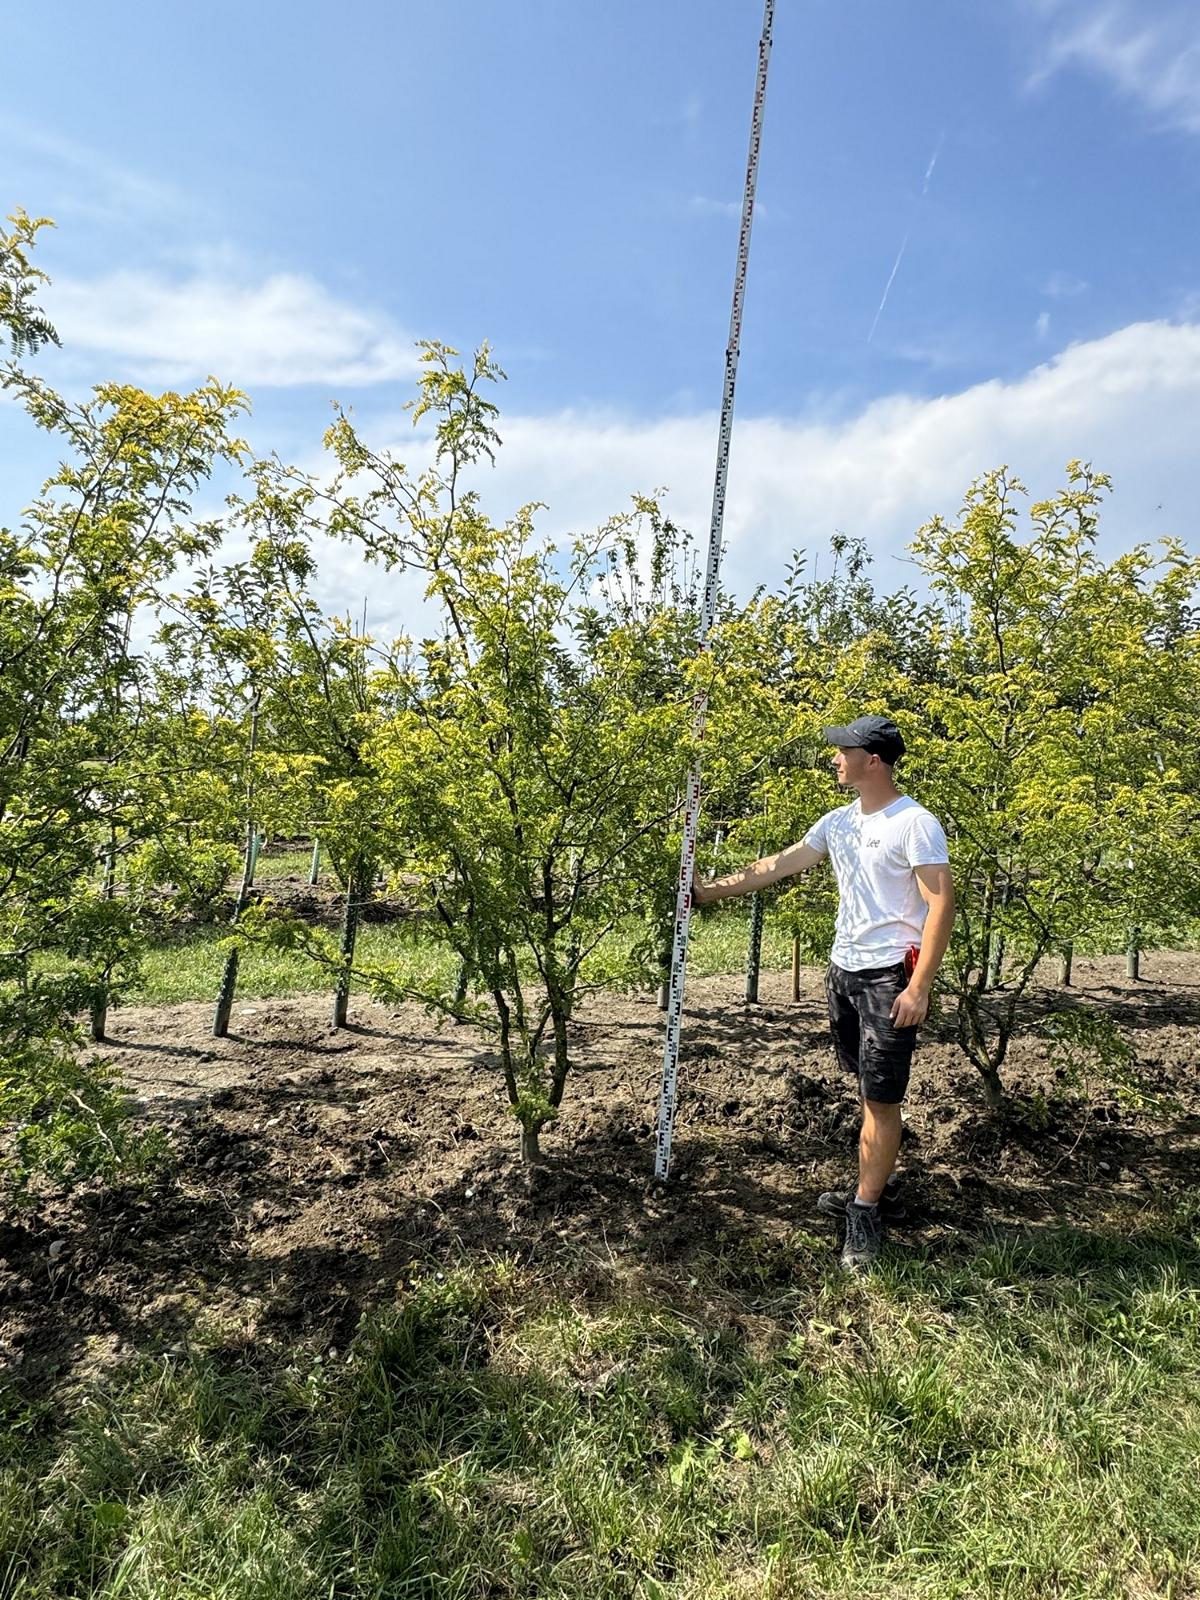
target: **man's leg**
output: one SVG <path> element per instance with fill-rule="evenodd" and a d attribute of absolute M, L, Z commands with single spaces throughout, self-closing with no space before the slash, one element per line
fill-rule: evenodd
<path fill-rule="evenodd" d="M 859 1176 L 857 1198 L 862 1204 L 876 1204 L 880 1199 L 887 1181 L 893 1170 L 900 1150 L 902 1129 L 901 1104 L 863 1099 L 863 1118 L 859 1147 Z"/>
<path fill-rule="evenodd" d="M 856 1195 L 846 1207 L 847 1227 L 842 1257 L 843 1266 L 856 1271 L 868 1270 L 880 1254 L 884 1231 L 880 1202 L 899 1153 L 902 1131 L 901 1104 L 906 1094 L 916 1028 L 897 1029 L 890 1016 L 891 1007 L 905 983 L 902 966 L 860 977 L 856 999 L 860 1020 L 860 1093 L 864 1112 L 859 1146 L 859 1182 Z"/>
<path fill-rule="evenodd" d="M 840 1066 L 855 1079 L 859 1078 L 860 1021 L 856 1003 L 845 987 L 846 975 L 832 965 L 827 970 L 825 982 L 830 1028 L 836 1056 Z"/>

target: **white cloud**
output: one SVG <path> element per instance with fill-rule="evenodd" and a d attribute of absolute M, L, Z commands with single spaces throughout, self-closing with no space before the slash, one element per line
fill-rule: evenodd
<path fill-rule="evenodd" d="M 742 211 L 742 201 L 723 201 L 699 194 L 694 194 L 688 202 L 688 210 L 697 215 L 708 216 L 719 216 L 724 218 L 739 219 Z"/>
<path fill-rule="evenodd" d="M 1059 270 L 1051 273 L 1041 286 L 1041 292 L 1050 298 L 1059 299 L 1073 298 L 1087 291 L 1089 285 L 1087 281 L 1068 272 Z"/>
<path fill-rule="evenodd" d="M 935 513 L 953 518 L 972 479 L 1006 463 L 1039 499 L 1063 486 L 1065 462 L 1079 456 L 1114 476 L 1114 492 L 1101 514 L 1101 548 L 1110 555 L 1170 533 L 1200 548 L 1193 493 L 1195 416 L 1200 415 L 1200 324 L 1142 323 L 1067 349 L 1013 382 L 989 381 L 943 397 L 891 396 L 871 403 L 855 416 L 833 423 L 786 417 L 740 417 L 735 425 L 726 513 L 723 583 L 743 598 L 757 585 L 778 586 L 792 552 L 800 547 L 827 572 L 829 536 L 837 530 L 866 539 L 881 587 L 923 586 L 906 548 L 916 530 Z M 703 556 L 709 524 L 717 426 L 715 413 L 649 419 L 568 410 L 554 415 L 500 415 L 501 447 L 494 467 L 480 467 L 472 476 L 486 512 L 498 521 L 529 500 L 547 502 L 535 521 L 540 532 L 558 538 L 592 529 L 629 504 L 629 495 L 666 486 L 668 514 L 695 534 Z M 370 594 L 370 625 L 381 635 L 430 626 L 415 578 L 365 568 L 344 546 L 322 562 L 323 595 L 333 607 L 360 615 L 363 595 Z M 429 444 L 406 418 L 359 418 L 365 437 L 388 444 L 414 468 L 423 464 Z"/>
<path fill-rule="evenodd" d="M 1116 490 L 1102 518 L 1104 546 L 1114 550 L 1170 532 L 1197 542 L 1193 491 L 1195 415 L 1200 414 L 1200 326 L 1147 322 L 1068 349 L 1014 382 L 991 381 L 939 398 L 899 395 L 875 401 L 851 419 L 830 424 L 784 418 L 741 418 L 735 426 L 725 524 L 728 551 L 723 578 L 740 594 L 761 582 L 776 585 L 794 548 L 822 556 L 835 529 L 864 537 L 876 556 L 881 583 L 918 582 L 904 549 L 914 533 L 933 513 L 954 514 L 972 478 L 1007 462 L 1038 497 L 1061 486 L 1066 461 L 1080 456 L 1113 475 Z M 669 487 L 668 510 L 704 542 L 707 534 L 716 440 L 715 414 L 654 420 L 567 412 L 554 416 L 501 417 L 502 451 L 478 483 L 488 513 L 497 518 L 529 499 L 549 503 L 538 524 L 555 536 L 594 527 L 636 492 Z"/>
<path fill-rule="evenodd" d="M 1048 337 L 1050 328 L 1051 318 L 1049 311 L 1042 311 L 1037 317 L 1035 325 L 1035 332 L 1036 336 L 1039 340 L 1043 340 Z"/>
<path fill-rule="evenodd" d="M 1141 104 L 1164 124 L 1200 134 L 1200 9 L 1190 0 L 1076 0 L 1035 0 L 1036 8 L 1053 19 L 1048 52 L 1033 78 L 1038 83 L 1065 67 L 1080 66 L 1109 79 L 1122 95 Z"/>
<path fill-rule="evenodd" d="M 918 527 L 936 513 L 953 517 L 971 480 L 992 468 L 1007 463 L 1038 499 L 1062 486 L 1065 462 L 1080 456 L 1113 475 L 1116 487 L 1101 516 L 1101 548 L 1112 555 L 1138 541 L 1175 533 L 1200 550 L 1194 491 L 1195 417 L 1200 414 L 1200 323 L 1137 323 L 1097 340 L 1073 345 L 1012 382 L 994 380 L 936 398 L 898 394 L 872 402 L 855 415 L 830 423 L 806 417 L 738 417 L 734 432 L 725 526 L 724 583 L 743 597 L 759 583 L 778 586 L 792 551 L 801 547 L 827 571 L 829 536 L 837 530 L 865 539 L 875 558 L 881 586 L 922 585 L 905 549 Z M 486 512 L 498 521 L 529 500 L 547 502 L 535 521 L 540 532 L 558 538 L 595 528 L 637 492 L 667 487 L 667 511 L 706 545 L 717 429 L 716 413 L 659 418 L 569 411 L 547 415 L 501 415 L 498 463 L 472 474 Z M 378 638 L 431 626 L 419 576 L 368 567 L 350 546 L 332 545 L 321 552 L 319 592 L 326 608 L 359 617 L 369 596 L 369 626 Z M 375 445 L 388 445 L 416 471 L 429 459 L 428 429 L 414 430 L 408 417 L 380 412 L 358 418 L 364 436 Z M 301 463 L 318 474 L 326 464 L 318 454 Z"/>
<path fill-rule="evenodd" d="M 415 348 L 384 316 L 340 301 L 310 276 L 279 273 L 254 282 L 230 273 L 204 271 L 178 281 L 146 271 L 122 271 L 93 280 L 59 278 L 44 294 L 44 304 L 68 351 L 95 351 L 117 360 L 137 379 L 157 383 L 186 383 L 214 374 L 241 387 L 260 387 L 314 383 L 346 385 L 370 384 L 410 376 L 418 369 Z"/>

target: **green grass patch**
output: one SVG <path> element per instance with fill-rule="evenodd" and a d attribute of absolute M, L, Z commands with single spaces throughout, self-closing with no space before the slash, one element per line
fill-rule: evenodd
<path fill-rule="evenodd" d="M 349 1350 L 302 1353 L 243 1339 L 232 1327 L 200 1323 L 187 1359 L 145 1358 L 94 1386 L 64 1413 L 54 1401 L 12 1409 L 0 1442 L 0 1592 L 16 1599 L 381 1600 L 391 1596 L 720 1597 L 919 1597 L 923 1600 L 1187 1600 L 1200 1577 L 1200 1502 L 1192 1490 L 1200 1446 L 1200 1259 L 1195 1239 L 1144 1226 L 1135 1239 L 1055 1233 L 965 1252 L 948 1261 L 908 1257 L 861 1284 L 828 1267 L 828 1241 L 797 1235 L 788 1277 L 765 1284 L 741 1253 L 700 1267 L 695 1291 L 643 1293 L 614 1281 L 601 1297 L 508 1262 L 471 1263 L 409 1283 L 365 1315 Z M 753 1348 L 733 1313 L 757 1313 Z"/>
<path fill-rule="evenodd" d="M 203 929 L 180 941 L 151 948 L 143 958 L 140 984 L 128 992 L 127 999 L 140 1003 L 161 1004 L 215 998 L 225 960 L 226 928 Z M 238 977 L 238 998 L 264 998 L 330 992 L 333 986 L 329 971 L 298 952 L 247 946 L 241 953 Z M 399 974 L 415 982 L 420 977 L 451 981 L 457 965 L 451 952 L 397 923 L 364 925 L 359 930 L 356 958 L 363 962 L 387 962 Z"/>
<path fill-rule="evenodd" d="M 197 930 L 182 939 L 150 948 L 142 959 L 142 979 L 125 997 L 133 1003 L 164 1004 L 212 998 L 216 994 L 225 958 L 222 942 L 229 936 L 226 926 Z M 386 962 L 408 981 L 452 982 L 457 960 L 449 950 L 409 924 L 394 922 L 361 925 L 356 955 L 360 962 Z M 332 988 L 329 972 L 298 952 L 251 947 L 242 950 L 237 989 L 240 998 L 265 998 L 326 992 Z M 689 972 L 698 977 L 736 970 L 744 960 L 745 926 L 732 918 L 697 923 L 689 951 Z M 790 938 L 780 930 L 767 930 L 763 945 L 764 969 L 790 965 Z"/>
<path fill-rule="evenodd" d="M 292 850 L 278 850 L 273 846 L 258 855 L 257 875 L 258 880 L 278 878 L 299 877 L 306 883 L 309 879 L 312 862 L 312 852 L 311 847 Z M 336 886 L 336 877 L 326 854 L 323 851 L 319 863 L 319 882 L 326 886 Z"/>

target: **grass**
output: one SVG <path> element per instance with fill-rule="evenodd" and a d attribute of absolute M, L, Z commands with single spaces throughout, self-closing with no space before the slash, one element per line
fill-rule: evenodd
<path fill-rule="evenodd" d="M 142 961 L 142 981 L 125 995 L 129 1001 L 150 1004 L 212 999 L 216 993 L 224 960 L 221 944 L 229 930 L 222 926 L 200 929 L 183 940 L 152 948 Z M 410 925 L 398 922 L 361 925 L 357 955 L 361 961 L 387 961 L 399 973 L 415 981 L 422 976 L 444 983 L 452 982 L 456 960 L 445 947 Z M 264 998 L 327 992 L 332 988 L 328 973 L 298 952 L 252 948 L 242 953 L 237 990 L 240 998 Z M 703 977 L 745 970 L 748 919 L 743 905 L 693 921 L 688 954 L 688 976 Z M 786 927 L 768 917 L 764 926 L 761 966 L 764 973 L 791 969 L 791 936 Z M 1170 948 L 1195 949 L 1200 939 L 1189 934 L 1190 942 L 1181 939 Z"/>
<path fill-rule="evenodd" d="M 123 998 L 134 1003 L 165 1004 L 214 998 L 226 954 L 220 946 L 229 928 L 219 925 L 197 929 L 185 938 L 152 948 L 143 958 L 140 982 L 128 989 Z M 361 925 L 357 952 L 360 960 L 387 962 L 400 977 L 452 983 L 456 958 L 420 929 L 398 922 Z M 272 998 L 327 992 L 332 988 L 328 972 L 297 952 L 261 948 L 242 951 L 237 994 L 243 999 Z M 688 958 L 689 976 L 702 977 L 744 971 L 747 957 L 749 902 L 743 899 L 692 921 Z M 291 877 L 307 884 L 311 863 L 311 848 L 290 849 L 271 846 L 261 857 L 258 884 L 269 895 L 273 883 Z M 768 914 L 764 924 L 760 969 L 765 972 L 790 970 L 792 956 L 791 934 L 781 921 Z M 1159 948 L 1192 949 L 1200 947 L 1200 924 L 1175 930 L 1177 937 L 1157 940 Z M 1078 956 L 1122 953 L 1124 943 L 1097 941 L 1076 946 Z M 319 883 L 324 890 L 338 889 L 336 878 L 323 856 Z M 611 936 L 614 946 L 629 937 L 618 930 Z M 53 957 L 42 957 L 48 966 L 55 964 Z"/>
<path fill-rule="evenodd" d="M 1160 1222 L 1128 1237 L 1066 1232 L 982 1244 L 943 1261 L 912 1255 L 860 1283 L 830 1269 L 828 1240 L 800 1234 L 781 1247 L 721 1256 L 692 1271 L 693 1288 L 652 1289 L 611 1269 L 604 1291 L 574 1289 L 570 1272 L 484 1260 L 414 1275 L 367 1312 L 349 1349 L 310 1351 L 255 1340 L 251 1327 L 200 1319 L 184 1358 L 144 1355 L 73 1399 L 12 1405 L 0 1441 L 0 1592 L 14 1600 L 388 1600 L 399 1596 L 830 1600 L 864 1596 L 930 1600 L 1189 1600 L 1200 1582 L 1200 1502 L 1193 1489 L 1200 1444 L 1200 1251 L 1194 1238 Z"/>
<path fill-rule="evenodd" d="M 152 1004 L 172 1004 L 185 1001 L 215 999 L 225 959 L 223 944 L 228 928 L 202 929 L 183 940 L 151 948 L 142 960 L 142 981 L 125 996 L 130 1002 Z M 237 991 L 239 999 L 264 998 L 330 992 L 333 988 L 328 971 L 298 952 L 251 946 L 243 950 L 240 960 Z M 456 966 L 451 952 L 427 939 L 417 939 L 399 924 L 367 924 L 360 928 L 356 955 L 362 961 L 387 961 L 400 977 L 434 976 L 445 982 L 451 982 Z"/>
<path fill-rule="evenodd" d="M 166 1004 L 215 998 L 225 958 L 226 926 L 202 928 L 177 941 L 153 947 L 143 956 L 141 981 L 126 993 L 128 1002 Z M 358 934 L 357 959 L 366 962 L 388 962 L 397 973 L 415 981 L 419 976 L 450 984 L 456 969 L 455 957 L 445 947 L 410 925 L 395 923 L 363 923 Z M 244 949 L 239 966 L 238 991 L 239 998 L 265 998 L 328 992 L 332 987 L 328 972 L 298 952 L 254 947 Z M 690 945 L 688 969 L 691 976 L 705 976 L 737 970 L 744 963 L 746 934 L 744 920 L 728 916 L 696 921 Z M 791 943 L 785 930 L 766 926 L 763 943 L 763 970 L 781 970 L 791 966 Z"/>

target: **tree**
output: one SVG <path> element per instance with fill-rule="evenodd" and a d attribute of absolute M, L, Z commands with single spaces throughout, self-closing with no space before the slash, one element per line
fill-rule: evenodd
<path fill-rule="evenodd" d="M 1196 904 L 1199 864 L 1194 788 L 1180 764 L 1162 757 L 1185 749 L 1200 676 L 1200 640 L 1192 607 L 1200 575 L 1200 561 L 1169 540 L 1156 556 L 1144 545 L 1106 565 L 1096 554 L 1097 509 L 1110 480 L 1072 461 L 1063 492 L 1030 508 L 1031 536 L 1017 537 L 1019 482 L 1002 468 L 973 484 L 956 525 L 934 518 L 912 546 L 941 603 L 937 671 L 932 680 L 909 684 L 910 716 L 919 730 L 905 768 L 923 801 L 949 821 L 960 910 L 945 972 L 956 1001 L 958 1043 L 981 1075 L 989 1102 L 1000 1103 L 1003 1070 L 1019 1001 L 1045 953 L 1132 915 L 1166 926 Z M 1008 966 L 997 956 L 1001 938 Z"/>
<path fill-rule="evenodd" d="M 325 617 L 306 587 L 316 565 L 314 548 L 323 531 L 312 515 L 314 492 L 310 484 L 296 484 L 273 462 L 261 462 L 254 471 L 255 496 L 236 502 L 242 526 L 254 539 L 255 559 L 271 579 L 278 644 L 265 671 L 264 684 L 270 695 L 270 723 L 276 750 L 292 760 L 303 820 L 316 830 L 345 893 L 332 1019 L 334 1028 L 345 1026 L 361 909 L 370 900 L 382 855 L 387 801 L 374 756 L 376 732 L 400 693 L 395 657 L 347 619 Z"/>
<path fill-rule="evenodd" d="M 208 547 L 214 531 L 191 521 L 189 497 L 219 459 L 236 459 L 240 447 L 228 427 L 243 405 L 242 395 L 212 382 L 191 394 L 152 396 L 126 385 L 102 384 L 82 403 L 69 402 L 11 360 L 3 367 L 3 382 L 37 425 L 61 439 L 69 454 L 26 511 L 20 529 L 0 529 L 0 834 L 0 1049 L 8 1062 L 0 1096 L 0 1116 L 13 1127 L 15 1157 L 6 1164 L 15 1187 L 26 1185 L 35 1156 L 61 1176 L 118 1159 L 119 1109 L 103 1072 L 74 1058 L 75 1012 L 89 1005 L 102 1032 L 103 1000 L 115 971 L 133 961 L 142 934 L 131 902 L 115 893 L 116 855 L 145 837 L 141 787 L 145 772 L 145 694 L 150 670 L 132 643 L 132 619 L 139 604 L 152 595 L 176 561 Z M 17 214 L 14 233 L 0 238 L 3 320 L 15 352 L 35 349 L 54 335 L 28 298 L 40 275 L 29 264 L 28 249 L 39 226 Z"/>
<path fill-rule="evenodd" d="M 421 570 L 440 626 L 398 651 L 392 669 L 395 710 L 367 742 L 363 757 L 379 776 L 384 859 L 412 876 L 411 894 L 471 980 L 466 994 L 365 962 L 360 970 L 378 993 L 419 998 L 445 1016 L 472 1018 L 495 1036 L 508 1104 L 521 1125 L 523 1158 L 537 1159 L 541 1131 L 560 1110 L 570 1066 L 569 1022 L 577 997 L 608 982 L 643 980 L 657 956 L 650 910 L 672 875 L 670 826 L 688 757 L 688 696 L 662 694 L 675 616 L 614 598 L 613 564 L 631 551 L 647 518 L 644 502 L 565 552 L 536 539 L 532 505 L 499 526 L 487 520 L 464 474 L 497 444 L 494 407 L 481 388 L 501 375 L 484 348 L 465 372 L 447 346 L 429 344 L 414 418 L 435 417 L 435 463 L 419 474 L 367 447 L 344 414 L 328 435 L 343 475 L 326 491 L 309 482 L 311 513 L 386 566 Z M 315 946 L 315 938 L 292 922 L 275 935 Z M 610 938 L 619 925 L 634 924 L 629 944 Z"/>
<path fill-rule="evenodd" d="M 839 533 L 832 538 L 827 576 L 818 577 L 817 562 L 797 551 L 779 593 L 758 593 L 716 631 L 713 650 L 714 676 L 705 764 L 706 803 L 730 820 L 724 831 L 725 856 L 730 865 L 793 843 L 825 812 L 838 803 L 821 728 L 893 703 L 896 685 L 927 676 L 934 664 L 932 609 L 905 590 L 885 596 L 878 595 L 869 576 L 870 557 L 862 542 Z M 777 891 L 779 912 L 803 957 L 824 960 L 832 943 L 837 903 L 836 888 L 829 873 L 815 872 L 790 881 Z"/>
<path fill-rule="evenodd" d="M 288 625 L 293 605 L 292 586 L 303 584 L 310 568 L 307 551 L 293 539 L 279 541 L 246 523 L 246 502 L 235 496 L 230 501 L 240 519 L 239 531 L 251 534 L 251 547 L 247 559 L 201 570 L 187 595 L 171 597 L 164 609 L 170 614 L 157 637 L 178 680 L 227 749 L 226 770 L 230 787 L 225 807 L 210 815 L 221 831 L 208 841 L 210 853 L 224 851 L 239 833 L 241 874 L 230 919 L 231 929 L 214 1011 L 213 1035 L 222 1038 L 228 1031 L 241 960 L 240 929 L 252 902 L 259 839 L 263 831 L 289 830 L 310 817 L 301 786 L 318 757 L 286 748 L 280 722 L 287 719 L 291 693 Z"/>
<path fill-rule="evenodd" d="M 35 353 L 47 343 L 59 344 L 57 332 L 34 302 L 34 297 L 41 287 L 49 281 L 45 273 L 32 265 L 30 254 L 42 229 L 53 225 L 49 218 L 32 219 L 19 207 L 7 220 L 13 225 L 9 231 L 0 226 L 0 326 L 6 335 L 12 357 L 16 360 Z"/>

